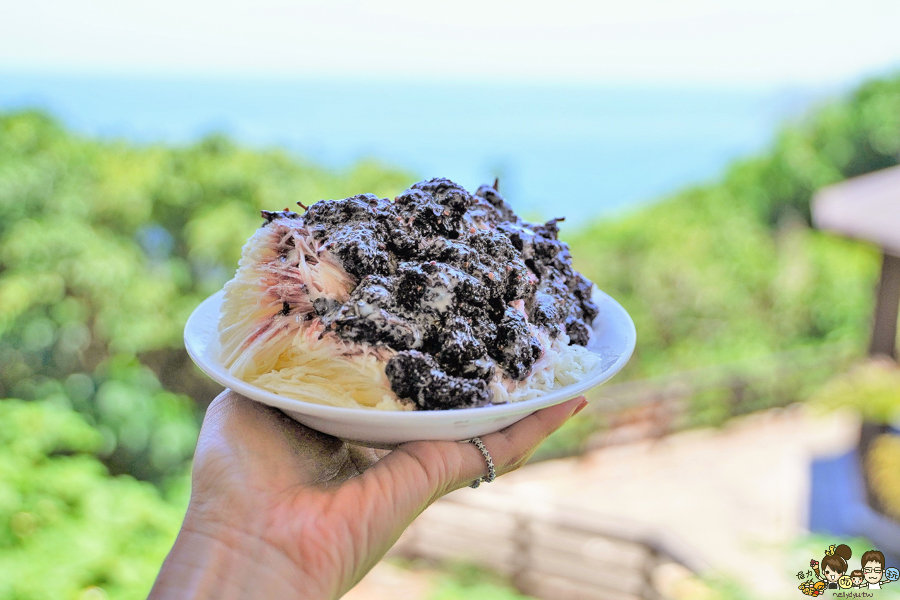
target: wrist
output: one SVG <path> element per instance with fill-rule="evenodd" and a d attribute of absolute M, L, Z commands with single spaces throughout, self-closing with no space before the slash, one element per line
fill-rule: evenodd
<path fill-rule="evenodd" d="M 203 600 L 245 600 L 280 598 L 295 598 L 303 600 L 319 600 L 324 597 L 315 592 L 315 586 L 286 554 L 265 540 L 264 536 L 240 527 L 204 518 L 189 509 L 181 530 L 163 565 L 148 600 L 190 599 Z"/>

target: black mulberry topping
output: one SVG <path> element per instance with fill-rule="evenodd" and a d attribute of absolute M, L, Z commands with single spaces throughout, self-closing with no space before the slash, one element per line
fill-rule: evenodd
<path fill-rule="evenodd" d="M 441 369 L 430 355 L 415 351 L 405 351 L 397 354 L 388 361 L 385 371 L 393 389 L 399 396 L 414 401 L 418 408 L 428 410 L 475 407 L 487 404 L 490 400 L 489 390 L 486 381 L 479 379 L 468 379 L 449 375 Z"/>
<path fill-rule="evenodd" d="M 558 239 L 558 218 L 539 225 L 521 220 L 493 186 L 481 186 L 474 195 L 450 180 L 438 178 L 417 183 L 391 201 L 367 193 L 342 200 L 324 200 L 311 205 L 302 216 L 288 210 L 262 213 L 267 225 L 276 219 L 297 220 L 296 228 L 308 228 L 323 250 L 329 251 L 358 282 L 346 302 L 320 297 L 313 300 L 313 311 L 329 331 L 348 341 L 387 347 L 397 352 L 385 366 L 392 391 L 423 409 L 441 409 L 480 406 L 491 402 L 489 383 L 498 373 L 517 380 L 526 378 L 544 351 L 535 334 L 540 329 L 553 338 L 565 331 L 572 343 L 587 345 L 597 307 L 591 300 L 592 283 L 572 268 L 569 247 Z"/>

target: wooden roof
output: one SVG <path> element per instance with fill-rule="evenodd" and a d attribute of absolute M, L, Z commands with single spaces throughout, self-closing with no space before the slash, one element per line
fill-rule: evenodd
<path fill-rule="evenodd" d="M 837 232 L 846 236 L 875 243 L 891 255 L 900 256 L 900 165 L 867 174 L 822 189 L 815 195 L 812 205 L 813 221 L 818 228 Z"/>

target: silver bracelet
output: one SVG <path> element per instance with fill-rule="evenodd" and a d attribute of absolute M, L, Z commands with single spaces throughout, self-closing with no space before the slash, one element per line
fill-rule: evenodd
<path fill-rule="evenodd" d="M 496 474 L 494 464 L 491 455 L 482 441 L 479 437 L 476 437 L 466 441 L 473 443 L 481 453 L 485 460 L 488 468 L 488 473 L 487 477 L 480 477 L 472 482 L 469 487 L 474 488 L 478 488 L 482 482 L 487 483 L 493 482 L 496 478 Z"/>

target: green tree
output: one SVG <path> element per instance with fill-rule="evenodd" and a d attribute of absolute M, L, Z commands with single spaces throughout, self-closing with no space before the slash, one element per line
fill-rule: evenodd
<path fill-rule="evenodd" d="M 108 596 L 123 599 L 144 598 L 177 532 L 186 502 L 183 493 L 174 501 L 163 499 L 155 487 L 127 476 L 111 477 L 93 454 L 104 444 L 103 437 L 76 413 L 46 401 L 4 400 L 0 402 L 0 598 L 20 600 L 75 600 Z"/>
<path fill-rule="evenodd" d="M 810 199 L 821 186 L 898 163 L 900 156 L 900 77 L 868 82 L 847 97 L 822 105 L 802 121 L 782 128 L 770 149 L 759 156 L 735 162 L 719 183 L 688 189 L 623 218 L 599 222 L 569 236 L 578 267 L 626 306 L 638 325 L 638 350 L 629 368 L 631 376 L 645 376 L 758 357 L 794 348 L 844 342 L 860 349 L 867 334 L 878 262 L 874 249 L 810 229 Z"/>
<path fill-rule="evenodd" d="M 189 312 L 205 297 L 219 289 L 233 273 L 244 242 L 260 223 L 259 209 L 292 206 L 298 200 L 308 204 L 324 197 L 342 197 L 366 189 L 386 196 L 404 188 L 413 178 L 365 161 L 344 172 L 328 172 L 275 150 L 260 152 L 241 150 L 219 135 L 185 148 L 147 147 L 80 139 L 40 113 L 27 112 L 0 116 L 0 395 L 34 399 L 53 397 L 76 408 L 103 433 L 104 441 L 98 450 L 111 470 L 158 482 L 181 469 L 191 454 L 196 433 L 194 399 L 204 406 L 218 388 L 195 370 L 182 347 L 182 329 Z"/>

